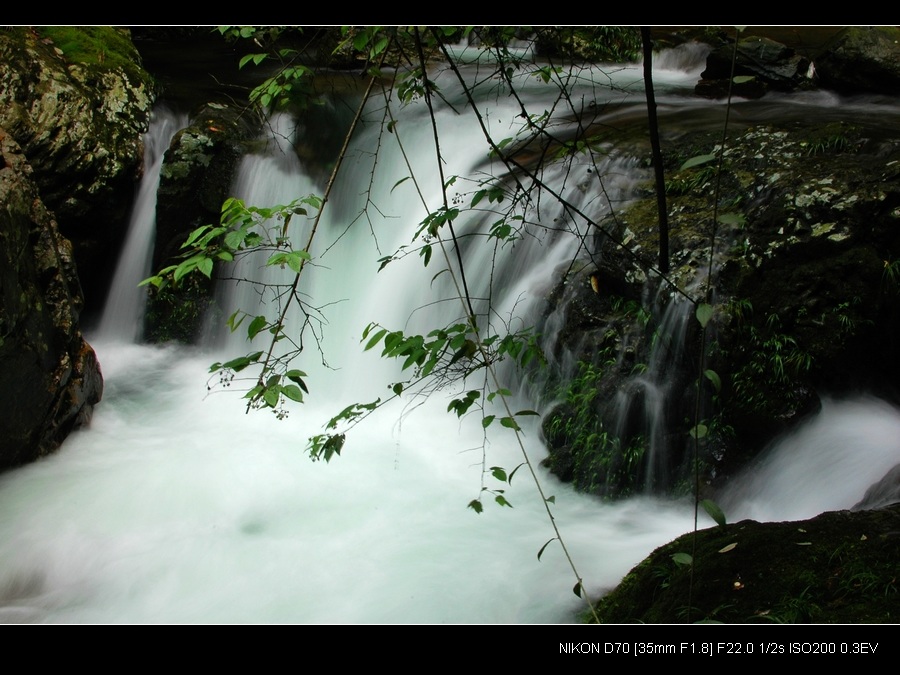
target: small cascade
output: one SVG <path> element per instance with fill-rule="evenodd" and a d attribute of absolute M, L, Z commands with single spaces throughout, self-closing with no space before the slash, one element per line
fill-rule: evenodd
<path fill-rule="evenodd" d="M 696 355 L 687 355 L 688 338 L 694 326 L 694 304 L 679 294 L 672 294 L 663 289 L 660 294 L 668 297 L 652 339 L 652 344 L 645 368 L 633 369 L 633 373 L 616 391 L 612 411 L 615 437 L 623 448 L 637 442 L 643 444 L 643 491 L 650 493 L 666 489 L 671 485 L 672 473 L 678 469 L 675 450 L 680 450 L 684 444 L 671 441 L 673 430 L 679 428 L 677 416 L 686 413 L 685 398 L 689 393 L 685 388 L 689 365 L 695 361 Z"/>
<path fill-rule="evenodd" d="M 144 172 L 131 212 L 125 242 L 119 258 L 96 336 L 103 341 L 137 342 L 142 338 L 143 322 L 146 300 L 146 289 L 139 286 L 139 282 L 151 275 L 152 252 L 156 222 L 156 202 L 161 170 L 165 153 L 174 135 L 187 124 L 187 116 L 175 113 L 165 106 L 157 106 L 153 112 L 149 129 L 144 138 Z"/>
<path fill-rule="evenodd" d="M 231 194 L 249 206 L 270 207 L 289 204 L 299 196 L 308 195 L 315 190 L 312 182 L 303 170 L 293 146 L 297 130 L 297 122 L 291 115 L 280 113 L 271 116 L 257 144 L 258 150 L 244 156 L 236 172 Z M 267 299 L 261 296 L 257 282 L 276 284 L 280 282 L 278 268 L 266 268 L 265 264 L 268 254 L 263 251 L 240 257 L 226 271 L 232 282 L 225 285 L 222 300 L 223 307 L 232 307 L 253 315 Z M 298 242 L 303 238 L 295 223 L 290 232 L 284 233 Z M 280 227 L 278 222 L 268 222 L 263 226 L 267 229 Z"/>
<path fill-rule="evenodd" d="M 886 401 L 871 397 L 860 396 L 844 399 L 824 398 L 820 411 L 790 433 L 776 440 L 755 465 L 733 481 L 718 501 L 731 522 L 747 518 L 760 521 L 807 519 L 827 510 L 851 509 L 863 499 L 868 489 L 900 465 L 900 409 Z"/>
<path fill-rule="evenodd" d="M 696 42 L 688 42 L 673 48 L 663 50 L 654 57 L 654 78 L 661 76 L 662 72 L 672 72 L 678 77 L 682 77 L 685 72 L 693 73 L 699 78 L 700 74 L 706 67 L 706 60 L 710 50 L 709 45 Z"/>
<path fill-rule="evenodd" d="M 552 309 L 539 324 L 551 362 L 550 378 L 536 382 L 535 389 L 552 397 L 542 401 L 545 414 L 544 432 L 552 448 L 551 465 L 559 475 L 572 478 L 580 488 L 610 498 L 637 493 L 664 494 L 687 479 L 690 421 L 699 413 L 701 424 L 709 412 L 708 391 L 697 400 L 701 326 L 696 317 L 697 303 L 703 296 L 708 270 L 702 265 L 685 265 L 676 275 L 687 279 L 686 286 L 677 290 L 653 271 L 640 282 L 641 272 L 635 265 L 632 280 L 612 272 L 602 256 L 612 255 L 609 246 L 567 277 L 555 290 Z M 715 341 L 708 326 L 706 345 Z"/>

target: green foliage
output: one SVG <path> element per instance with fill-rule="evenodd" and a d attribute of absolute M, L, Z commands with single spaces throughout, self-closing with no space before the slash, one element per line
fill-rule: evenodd
<path fill-rule="evenodd" d="M 847 152 L 853 144 L 853 138 L 859 136 L 859 129 L 842 122 L 828 124 L 809 133 L 807 140 L 801 141 L 800 146 L 808 156 L 814 156 Z"/>
<path fill-rule="evenodd" d="M 806 587 L 799 594 L 784 596 L 771 611 L 765 614 L 763 618 L 774 623 L 785 624 L 812 623 L 817 622 L 821 614 L 822 610 L 816 602 L 811 587 Z"/>
<path fill-rule="evenodd" d="M 884 267 L 882 279 L 885 287 L 894 294 L 900 292 L 900 259 L 896 260 L 891 260 L 889 258 L 884 261 Z"/>
<path fill-rule="evenodd" d="M 716 173 L 716 167 L 708 164 L 697 170 L 681 172 L 669 177 L 666 186 L 666 194 L 674 196 L 686 195 L 709 185 Z"/>
<path fill-rule="evenodd" d="M 273 110 L 290 106 L 303 108 L 324 103 L 314 85 L 315 70 L 304 62 L 305 56 L 300 50 L 292 46 L 303 33 L 303 27 L 265 26 L 220 26 L 215 29 L 228 40 L 237 43 L 250 40 L 254 46 L 262 51 L 247 53 L 239 59 L 238 68 L 242 69 L 249 64 L 270 66 L 275 64 L 275 72 L 250 92 L 249 100 L 267 110 Z"/>
<path fill-rule="evenodd" d="M 445 377 L 452 375 L 451 379 L 463 379 L 477 370 L 509 358 L 523 368 L 534 362 L 543 362 L 544 358 L 539 346 L 537 336 L 527 329 L 502 336 L 496 334 L 482 339 L 470 324 L 459 322 L 432 331 L 426 335 L 406 335 L 401 331 L 391 331 L 376 324 L 370 324 L 363 332 L 361 342 L 365 342 L 366 352 L 382 343 L 382 357 L 402 359 L 402 370 L 412 369 L 414 378 L 425 378 L 437 370 Z M 455 410 L 460 417 L 471 405 L 471 401 L 467 404 L 452 404 L 448 410 Z"/>
<path fill-rule="evenodd" d="M 136 52 L 127 31 L 107 26 L 39 26 L 34 29 L 44 38 L 51 40 L 55 46 L 61 50 L 68 62 L 106 70 L 117 68 L 122 68 L 129 72 L 135 70 Z"/>
<path fill-rule="evenodd" d="M 698 155 L 687 160 L 681 165 L 680 169 L 683 171 L 687 169 L 708 164 L 715 161 L 717 159 L 718 155 L 714 153 L 708 154 Z M 714 175 L 715 171 L 714 169 L 711 175 Z M 707 169 L 711 167 L 706 167 Z"/>
<path fill-rule="evenodd" d="M 600 495 L 625 496 L 637 491 L 642 485 L 643 460 L 646 449 L 646 440 L 640 435 L 633 436 L 625 442 L 607 429 L 599 412 L 596 400 L 599 394 L 604 373 L 603 366 L 599 367 L 587 362 L 579 362 L 576 376 L 564 385 L 562 392 L 564 404 L 551 416 L 546 428 L 546 434 L 554 439 L 554 445 L 567 447 L 572 456 L 575 485 L 583 490 Z M 614 364 L 614 359 L 608 357 L 605 363 L 609 366 Z"/>
<path fill-rule="evenodd" d="M 700 505 L 709 516 L 716 522 L 718 526 L 724 528 L 726 524 L 726 518 L 724 513 L 716 503 L 709 499 L 700 500 Z"/>
<path fill-rule="evenodd" d="M 774 390 L 790 391 L 792 382 L 812 369 L 813 357 L 799 345 L 797 339 L 791 335 L 781 331 L 781 321 L 778 315 L 772 314 L 767 317 L 764 327 L 749 325 L 745 332 L 747 338 L 745 343 L 749 354 L 748 361 L 733 374 L 733 385 L 735 397 L 749 410 L 762 411 L 768 410 L 773 403 L 770 392 Z"/>
<path fill-rule="evenodd" d="M 288 205 L 269 207 L 246 206 L 242 200 L 230 198 L 223 203 L 219 225 L 203 225 L 195 229 L 182 245 L 181 262 L 168 266 L 140 283 L 154 287 L 156 294 L 165 294 L 170 287 L 180 287 L 195 274 L 211 280 L 216 264 L 232 262 L 250 252 L 262 252 L 268 255 L 265 265 L 288 268 L 298 276 L 311 257 L 307 251 L 293 248 L 289 228 L 293 217 L 306 217 L 321 207 L 322 201 L 318 196 L 311 195 L 297 199 Z M 308 391 L 303 372 L 289 366 L 295 350 L 275 358 L 270 348 L 268 352 L 258 351 L 221 363 L 213 363 L 210 373 L 218 374 L 220 383 L 231 385 L 235 375 L 252 365 L 260 367 L 256 382 L 245 394 L 249 407 L 268 407 L 280 420 L 286 416 L 285 400 L 300 402 Z M 237 310 L 228 318 L 227 325 L 235 333 L 245 322 L 248 343 L 264 333 L 268 334 L 272 345 L 285 339 L 283 313 L 275 320 L 262 315 L 251 317 Z M 287 300 L 295 301 L 297 297 L 291 294 Z"/>
<path fill-rule="evenodd" d="M 689 554 L 682 552 L 677 553 L 673 554 L 672 553 L 671 558 L 676 565 L 684 567 L 690 567 L 693 563 L 693 557 Z"/>
<path fill-rule="evenodd" d="M 219 226 L 205 225 L 195 229 L 181 246 L 182 251 L 180 263 L 165 267 L 157 274 L 142 281 L 140 285 L 150 285 L 160 290 L 171 284 L 177 287 L 187 275 L 197 272 L 211 279 L 214 266 L 221 262 L 232 262 L 241 255 L 250 251 L 261 250 L 273 251 L 266 265 L 288 266 L 298 273 L 310 258 L 306 251 L 293 248 L 288 232 L 291 220 L 295 216 L 308 216 L 311 209 L 316 210 L 321 206 L 321 198 L 311 195 L 296 200 L 289 205 L 268 207 L 246 206 L 242 200 L 230 198 L 223 203 Z M 238 327 L 231 323 L 232 330 Z"/>
<path fill-rule="evenodd" d="M 569 59 L 596 62 L 612 62 L 616 63 L 637 61 L 641 58 L 642 48 L 639 30 L 635 27 L 621 26 L 587 26 L 583 27 L 538 27 L 536 33 L 538 50 L 543 54 L 562 57 Z"/>
<path fill-rule="evenodd" d="M 695 313 L 697 319 L 701 326 L 701 327 L 705 328 L 714 314 L 714 310 L 712 306 L 706 303 L 701 303 L 697 305 Z"/>

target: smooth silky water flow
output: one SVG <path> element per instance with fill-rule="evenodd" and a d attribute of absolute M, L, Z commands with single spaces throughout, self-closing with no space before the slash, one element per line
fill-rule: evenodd
<path fill-rule="evenodd" d="M 430 279 L 443 266 L 436 258 L 426 271 L 415 254 L 372 275 L 378 259 L 409 243 L 412 228 L 425 215 L 410 182 L 391 190 L 407 172 L 400 156 L 380 157 L 374 199 L 385 216 L 372 223 L 362 219 L 346 230 L 369 184 L 373 132 L 365 129 L 354 142 L 346 172 L 333 194 L 330 215 L 311 251 L 316 259 L 301 289 L 327 320 L 320 331 L 322 353 L 311 339 L 298 366 L 308 372 L 309 398 L 280 421 L 268 411 L 246 411 L 237 380 L 225 390 L 208 373 L 210 363 L 251 350 L 242 335 L 222 335 L 200 348 L 146 345 L 134 340 L 140 304 L 106 310 L 131 317 L 120 323 L 104 317 L 103 327 L 89 335 L 103 368 L 106 390 L 90 427 L 72 435 L 56 455 L 0 476 L 0 620 L 12 622 L 86 623 L 282 623 L 555 623 L 576 621 L 585 604 L 571 593 L 576 581 L 556 542 L 536 554 L 554 536 L 536 490 L 523 467 L 504 493 L 514 508 L 498 506 L 480 492 L 483 466 L 515 467 L 523 461 L 510 430 L 493 427 L 486 447 L 480 416 L 458 419 L 445 410 L 456 390 L 435 392 L 428 401 L 395 401 L 350 431 L 342 455 L 327 463 L 309 461 L 305 440 L 347 404 L 389 396 L 388 384 L 400 379 L 396 366 L 361 348 L 361 332 L 371 320 L 405 332 L 445 323 L 462 313 L 448 289 Z M 828 402 L 827 413 L 784 441 L 760 476 L 748 479 L 728 504 L 728 520 L 804 518 L 827 509 L 849 508 L 900 456 L 900 414 L 879 401 Z M 574 492 L 539 468 L 545 493 L 555 496 L 554 516 L 592 597 L 610 588 L 652 549 L 693 528 L 693 503 L 647 497 L 606 504 Z M 469 267 L 479 295 L 491 289 L 500 312 L 523 312 L 556 264 L 573 254 L 573 238 L 531 242 L 489 286 L 484 262 Z M 244 160 L 234 191 L 245 200 L 287 201 L 321 189 L 283 145 L 273 144 Z M 475 176 L 484 168 L 478 130 L 471 121 L 443 113 L 441 119 L 447 175 Z M 430 177 L 423 188 L 430 209 L 440 204 L 426 117 L 402 117 L 400 124 L 417 175 Z M 259 313 L 258 297 L 249 284 L 236 284 L 222 294 L 224 309 Z M 535 425 L 523 425 L 527 453 L 535 464 L 546 454 Z M 812 467 L 820 473 L 812 483 L 776 479 Z M 493 123 L 513 123 L 514 110 L 498 100 Z M 151 219 L 155 204 L 152 199 L 137 202 L 135 220 Z M 172 134 L 159 114 L 147 140 Z M 292 134 L 290 117 L 272 120 L 281 137 Z M 485 512 L 476 515 L 466 504 L 485 497 Z M 616 167 L 623 173 L 637 169 L 626 157 Z M 697 76 L 681 70 L 669 75 L 689 82 Z M 817 449 L 829 438 L 827 462 Z M 639 70 L 621 75 L 639 84 Z M 293 234 L 305 241 L 303 222 Z M 622 178 L 623 192 L 635 177 Z M 830 489 L 836 476 L 842 490 Z"/>

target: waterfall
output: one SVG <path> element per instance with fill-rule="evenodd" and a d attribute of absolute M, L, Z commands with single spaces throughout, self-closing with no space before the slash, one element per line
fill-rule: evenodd
<path fill-rule="evenodd" d="M 239 393 L 209 377 L 209 363 L 258 347 L 239 331 L 197 348 L 132 344 L 140 301 L 108 302 L 106 313 L 126 321 L 113 329 L 105 322 L 93 342 L 103 367 L 107 390 L 90 427 L 71 436 L 57 455 L 0 476 L 0 621 L 69 623 L 549 623 L 576 621 L 585 604 L 572 594 L 572 572 L 555 542 L 538 554 L 554 536 L 539 496 L 522 469 L 508 485 L 491 478 L 489 466 L 516 467 L 524 460 L 509 430 L 496 428 L 487 439 L 479 416 L 449 416 L 446 405 L 458 392 L 454 387 L 394 402 L 353 427 L 341 456 L 328 463 L 309 461 L 305 441 L 348 403 L 390 397 L 388 385 L 402 375 L 397 365 L 361 348 L 362 329 L 373 320 L 393 330 L 419 331 L 454 321 L 464 313 L 437 251 L 426 269 L 410 237 L 425 215 L 442 203 L 430 126 L 421 104 L 397 112 L 397 129 L 413 167 L 408 169 L 397 145 L 374 156 L 382 117 L 370 109 L 365 127 L 355 139 L 310 253 L 315 261 L 299 290 L 319 318 L 296 365 L 309 373 L 309 398 L 280 419 L 261 410 L 247 413 Z M 644 496 L 603 504 L 540 471 L 545 493 L 554 497 L 554 517 L 592 597 L 612 587 L 653 549 L 692 528 L 693 507 L 685 501 Z M 483 329 L 528 326 L 551 273 L 581 245 L 582 223 L 563 211 L 524 208 L 516 214 L 530 222 L 558 223 L 554 230 L 506 243 L 516 253 L 499 267 L 473 237 L 485 225 L 475 216 L 462 217 L 457 226 L 479 312 L 495 307 Z M 293 118 L 275 115 L 270 145 L 243 162 L 233 192 L 249 202 L 283 203 L 321 189 L 292 150 Z M 445 174 L 460 176 L 449 197 L 466 200 L 492 168 L 473 119 L 443 110 L 439 117 Z M 264 260 L 247 257 L 232 271 L 219 299 L 225 311 L 262 312 L 258 290 L 249 280 L 280 269 L 264 269 Z M 816 424 L 815 446 L 834 432 L 835 421 L 860 437 L 884 411 L 881 402 L 837 403 Z M 610 205 L 591 197 L 589 164 L 576 162 L 558 171 L 572 200 L 596 216 Z M 848 476 L 840 500 L 823 493 L 815 508 L 841 508 L 862 496 L 876 468 Z M 604 163 L 623 199 L 635 179 L 635 160 L 610 153 Z M 516 133 L 515 103 L 498 97 L 491 121 L 495 132 Z M 535 464 L 546 455 L 537 426 L 523 418 L 525 451 Z M 125 288 L 147 275 L 143 255 L 122 262 Z M 736 491 L 727 514 L 754 513 L 753 495 Z M 661 352 L 642 382 L 660 388 L 668 352 Z M 766 503 L 777 505 L 797 485 L 774 482 Z M 792 437 L 776 452 L 775 473 L 791 462 Z M 673 335 L 685 324 L 684 304 L 671 304 Z M 890 427 L 864 443 L 884 446 L 897 431 Z M 481 486 L 501 490 L 513 509 L 495 503 Z M 621 82 L 641 82 L 637 69 L 622 69 Z M 486 501 L 480 516 L 466 506 L 476 497 Z M 420 175 L 424 206 L 408 175 Z M 855 444 L 835 443 L 834 453 L 854 452 Z M 304 221 L 291 221 L 303 242 Z M 374 276 L 380 259 L 397 256 Z M 530 83 L 526 96 L 540 95 Z"/>
<path fill-rule="evenodd" d="M 900 464 L 900 410 L 882 400 L 864 396 L 842 399 L 826 398 L 819 413 L 788 434 L 776 440 L 753 467 L 748 468 L 731 485 L 721 504 L 731 515 L 732 520 L 747 518 L 758 520 L 798 520 L 812 517 L 823 511 L 850 509 L 862 500 L 864 491 Z"/>
<path fill-rule="evenodd" d="M 101 339 L 112 340 L 137 341 L 142 337 L 146 290 L 138 286 L 139 282 L 151 275 L 152 246 L 156 221 L 156 200 L 161 170 L 165 153 L 174 134 L 186 125 L 186 116 L 177 114 L 162 105 L 153 110 L 150 127 L 144 138 L 144 171 L 131 212 L 125 240 L 105 304 L 97 334 Z"/>

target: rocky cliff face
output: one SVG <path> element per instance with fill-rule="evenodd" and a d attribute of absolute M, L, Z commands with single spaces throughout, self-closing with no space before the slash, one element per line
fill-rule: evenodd
<path fill-rule="evenodd" d="M 891 124 L 859 117 L 851 124 L 820 119 L 791 119 L 733 130 L 725 155 L 719 191 L 721 220 L 713 230 L 712 196 L 717 188 L 713 165 L 680 168 L 687 159 L 718 144 L 714 135 L 696 131 L 668 141 L 667 179 L 672 270 L 664 283 L 654 269 L 659 242 L 655 199 L 650 191 L 604 224 L 612 235 L 600 240 L 594 260 L 568 268 L 549 298 L 548 314 L 565 315 L 553 358 L 560 364 L 574 360 L 579 369 L 565 375 L 559 403 L 543 422 L 553 471 L 585 490 L 610 497 L 645 489 L 679 490 L 678 475 L 686 479 L 693 447 L 691 428 L 702 422 L 701 459 L 709 485 L 720 483 L 759 452 L 769 441 L 818 408 L 821 395 L 869 391 L 893 399 L 900 368 L 895 344 L 900 325 L 896 305 L 900 292 L 900 199 L 897 132 Z M 715 240 L 714 293 L 705 295 L 712 236 Z M 702 336 L 695 303 L 710 303 L 706 335 Z M 659 391 L 665 401 L 653 409 Z M 664 428 L 652 424 L 664 417 Z"/>
<path fill-rule="evenodd" d="M 89 420 L 93 405 L 99 401 L 102 393 L 102 377 L 93 349 L 85 342 L 79 329 L 78 316 L 83 300 L 69 241 L 59 234 L 56 221 L 41 200 L 26 158 L 11 136 L 0 127 L 0 220 L 0 407 L 3 411 L 0 421 L 0 470 L 31 461 L 55 449 L 72 429 Z"/>
<path fill-rule="evenodd" d="M 33 178 L 46 205 L 54 212 L 61 232 L 71 240 L 88 296 L 103 301 L 105 277 L 114 264 L 114 252 L 121 241 L 142 159 L 142 136 L 148 125 L 153 95 L 151 79 L 140 67 L 140 58 L 125 31 L 110 28 L 92 27 L 75 34 L 73 27 L 64 33 L 41 32 L 25 27 L 0 30 L 0 124 L 18 144 L 34 170 Z"/>
<path fill-rule="evenodd" d="M 78 319 L 85 303 L 77 266 L 99 303 L 105 295 L 105 268 L 113 263 L 141 167 L 143 133 L 147 126 L 152 100 L 151 82 L 125 30 L 97 27 L 40 29 L 16 27 L 0 31 L 0 310 L 0 460 L 0 470 L 31 461 L 55 449 L 72 429 L 90 419 L 92 407 L 102 396 L 102 378 L 96 356 L 82 335 Z"/>

